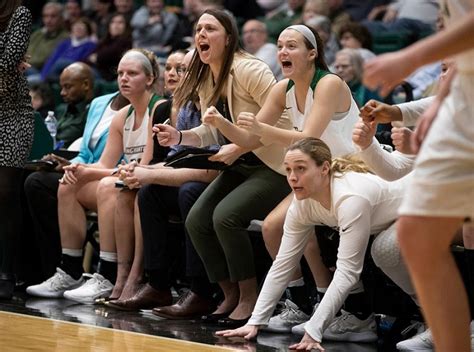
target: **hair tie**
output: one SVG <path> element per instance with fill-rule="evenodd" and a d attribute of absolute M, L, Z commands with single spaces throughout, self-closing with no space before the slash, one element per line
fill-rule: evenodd
<path fill-rule="evenodd" d="M 286 28 L 287 29 L 292 29 L 300 33 L 301 34 L 310 42 L 314 49 L 318 50 L 317 46 L 317 42 L 314 34 L 307 26 L 303 25 L 292 25 Z"/>

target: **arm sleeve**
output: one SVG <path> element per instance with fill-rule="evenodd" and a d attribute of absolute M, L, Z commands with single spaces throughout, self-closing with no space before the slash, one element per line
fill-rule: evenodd
<path fill-rule="evenodd" d="M 340 240 L 335 271 L 334 276 L 323 299 L 310 320 L 305 327 L 306 332 L 315 340 L 321 342 L 323 333 L 344 302 L 352 287 L 358 282 L 363 267 L 364 259 L 370 235 L 370 219 L 372 208 L 368 200 L 359 196 L 350 196 L 342 201 L 337 208 L 337 212 Z"/>
<path fill-rule="evenodd" d="M 0 55 L 0 74 L 8 74 L 16 70 L 18 66 L 23 59 L 28 47 L 32 22 L 32 18 L 29 10 L 22 6 L 15 11 L 11 19 L 10 26 L 10 33 L 5 43 L 5 48 L 2 55 Z"/>
<path fill-rule="evenodd" d="M 295 207 L 295 199 L 289 209 L 286 216 L 283 236 L 279 251 L 267 275 L 251 317 L 248 323 L 251 325 L 266 325 L 270 318 L 277 303 L 288 284 L 291 280 L 291 277 L 303 254 L 309 237 L 313 232 L 314 224 L 304 224 L 301 220 L 302 207 Z"/>
<path fill-rule="evenodd" d="M 374 137 L 371 145 L 367 148 L 359 152 L 360 157 L 370 168 L 375 174 L 388 181 L 393 181 L 401 178 L 412 171 L 414 162 L 416 156 L 404 154 L 397 151 L 390 153 L 386 151 L 382 148 L 377 140 Z"/>
<path fill-rule="evenodd" d="M 419 117 L 430 105 L 433 101 L 435 97 L 433 96 L 405 103 L 399 104 L 397 106 L 401 111 L 403 119 L 403 124 L 406 126 L 415 126 L 417 121 Z"/>

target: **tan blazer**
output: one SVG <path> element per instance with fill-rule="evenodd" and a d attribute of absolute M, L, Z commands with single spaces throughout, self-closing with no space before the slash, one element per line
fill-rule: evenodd
<path fill-rule="evenodd" d="M 257 114 L 276 81 L 272 72 L 266 63 L 248 54 L 235 54 L 233 63 L 226 86 L 227 100 L 230 114 L 233 122 L 236 123 L 238 115 L 242 112 L 249 112 Z M 269 167 L 282 175 L 286 174 L 283 168 L 284 147 L 276 144 L 271 144 L 260 147 L 252 151 L 260 159 Z M 201 139 L 201 147 L 213 144 L 219 144 L 219 135 L 218 130 L 211 126 L 201 125 L 192 129 Z M 199 92 L 201 111 L 205 112 L 209 105 L 209 98 L 211 97 L 213 84 L 211 75 L 207 78 Z M 288 129 L 292 129 L 292 124 L 285 111 L 274 126 L 281 128 Z"/>

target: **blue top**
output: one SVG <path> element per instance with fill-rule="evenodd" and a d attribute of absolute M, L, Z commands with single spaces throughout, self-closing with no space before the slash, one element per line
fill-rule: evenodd
<path fill-rule="evenodd" d="M 94 149 L 90 149 L 89 144 L 94 130 L 101 119 L 106 109 L 118 92 L 105 95 L 95 98 L 91 103 L 88 113 L 82 141 L 79 154 L 70 161 L 74 163 L 83 163 L 90 164 L 98 161 L 105 147 L 109 132 L 108 127 L 102 134 L 95 145 Z"/>

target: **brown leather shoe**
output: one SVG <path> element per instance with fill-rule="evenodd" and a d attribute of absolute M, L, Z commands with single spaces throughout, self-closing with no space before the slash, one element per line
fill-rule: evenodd
<path fill-rule="evenodd" d="M 208 314 L 215 310 L 215 304 L 210 300 L 204 298 L 189 290 L 180 297 L 176 304 L 168 306 L 162 307 L 154 308 L 152 312 L 155 315 L 166 318 L 176 320 L 197 318 L 203 315 Z"/>
<path fill-rule="evenodd" d="M 167 306 L 172 303 L 172 297 L 170 289 L 164 290 L 157 290 L 152 287 L 148 284 L 146 284 L 133 297 L 122 301 L 118 300 L 105 302 L 106 306 L 129 311 L 143 309 L 151 309 L 155 307 Z"/>

